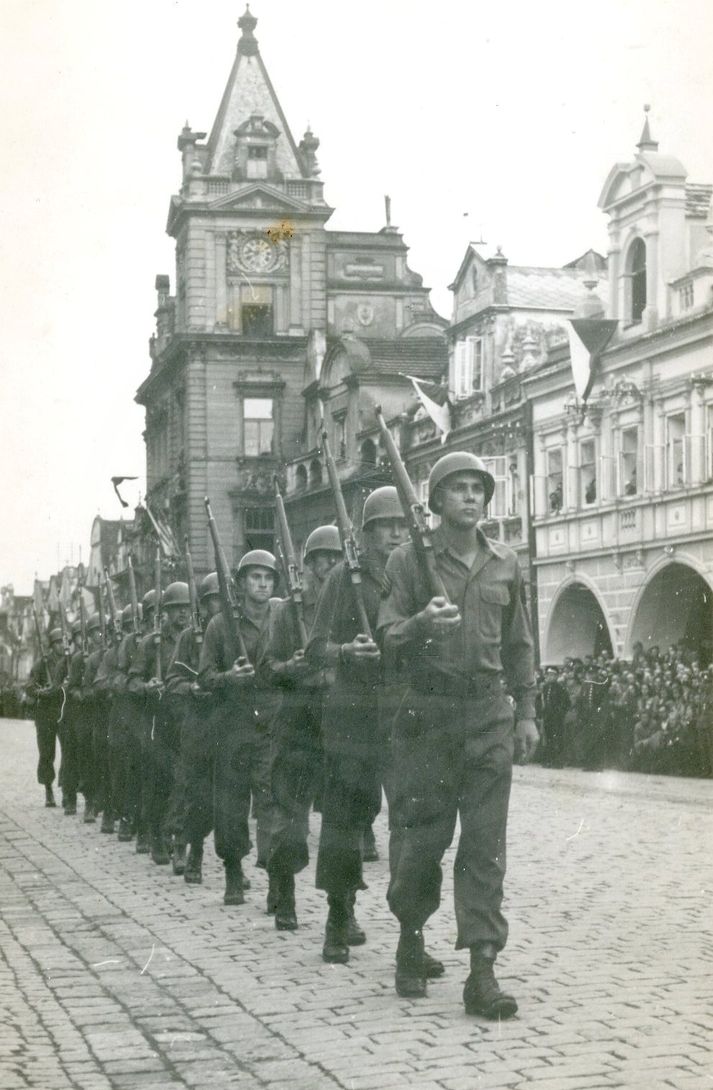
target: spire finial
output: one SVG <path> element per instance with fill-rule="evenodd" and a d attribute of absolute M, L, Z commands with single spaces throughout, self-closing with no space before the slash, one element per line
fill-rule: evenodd
<path fill-rule="evenodd" d="M 254 31 L 258 20 L 250 11 L 249 4 L 246 4 L 246 8 L 245 12 L 238 21 L 238 26 L 241 31 L 241 37 L 238 43 L 238 52 L 243 55 L 249 56 L 257 54 L 258 50 L 258 43 L 254 36 Z"/>
<path fill-rule="evenodd" d="M 640 139 L 637 145 L 640 152 L 649 151 L 657 151 L 659 146 L 657 141 L 653 140 L 650 131 L 649 120 L 650 104 L 644 104 L 645 120 Z"/>

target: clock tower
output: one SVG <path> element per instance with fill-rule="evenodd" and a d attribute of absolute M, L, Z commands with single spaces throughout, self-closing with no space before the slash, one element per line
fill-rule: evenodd
<path fill-rule="evenodd" d="M 146 409 L 147 499 L 153 510 L 170 524 L 178 541 L 187 533 L 198 572 L 213 567 L 203 501 L 209 495 L 229 560 L 235 563 L 248 548 L 273 547 L 274 475 L 301 453 L 305 430 L 305 386 L 310 376 L 308 345 L 341 334 L 345 322 L 361 321 L 366 335 L 391 336 L 415 314 L 428 318 L 427 290 L 406 265 L 406 248 L 398 232 L 390 227 L 374 234 L 329 232 L 325 226 L 333 210 L 325 203 L 317 156 L 319 141 L 308 127 L 298 144 L 294 139 L 262 59 L 255 34 L 257 20 L 248 8 L 238 21 L 240 34 L 234 61 L 210 134 L 195 131 L 186 123 L 178 137 L 182 176 L 180 190 L 171 198 L 166 229 L 175 242 L 175 293 L 167 275 L 157 277 L 156 331 L 150 342 L 151 370 L 135 397 Z"/>

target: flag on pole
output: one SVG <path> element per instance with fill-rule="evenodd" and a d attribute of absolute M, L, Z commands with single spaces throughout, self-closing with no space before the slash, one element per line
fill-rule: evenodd
<path fill-rule="evenodd" d="M 441 433 L 441 442 L 444 443 L 449 433 L 451 425 L 450 420 L 450 406 L 447 400 L 445 405 L 441 405 L 424 393 L 421 384 L 421 380 L 409 375 L 403 374 L 412 384 L 417 397 L 420 403 Z"/>
<path fill-rule="evenodd" d="M 169 525 L 163 521 L 160 517 L 153 514 L 147 503 L 144 503 L 144 507 L 160 544 L 163 555 L 167 558 L 176 558 L 180 556 L 179 549 L 174 535 Z"/>

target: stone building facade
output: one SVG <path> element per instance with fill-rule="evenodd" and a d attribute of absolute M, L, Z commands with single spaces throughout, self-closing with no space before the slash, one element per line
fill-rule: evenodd
<path fill-rule="evenodd" d="M 299 144 L 294 140 L 260 54 L 255 34 L 256 20 L 248 10 L 238 22 L 241 32 L 234 64 L 210 135 L 184 127 L 177 141 L 182 158 L 182 186 L 170 204 L 167 229 L 176 244 L 175 293 L 166 275 L 157 277 L 156 331 L 151 340 L 151 370 L 135 397 L 146 408 L 147 502 L 170 525 L 179 543 L 187 534 L 198 573 L 213 567 L 203 499 L 209 495 L 228 557 L 235 563 L 247 548 L 274 547 L 274 474 L 293 486 L 301 481 L 300 465 L 311 467 L 317 455 L 319 425 L 315 421 L 323 363 L 328 371 L 345 335 L 371 345 L 372 376 L 390 344 L 426 342 L 437 365 L 444 357 L 444 321 L 432 310 L 421 278 L 407 267 L 407 248 L 400 233 L 389 223 L 374 233 L 330 231 L 325 227 L 333 211 L 326 203 L 316 155 L 320 143 L 308 128 Z M 340 470 L 350 476 L 352 450 L 359 433 L 358 413 L 340 406 L 329 419 L 329 426 L 347 435 Z M 408 403 L 409 382 L 388 370 L 388 386 L 401 388 L 403 403 Z"/>

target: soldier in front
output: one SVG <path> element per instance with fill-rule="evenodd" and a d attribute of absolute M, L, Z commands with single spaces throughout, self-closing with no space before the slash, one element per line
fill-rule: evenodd
<path fill-rule="evenodd" d="M 429 506 L 442 520 L 433 537 L 435 562 L 449 598 L 431 596 L 411 542 L 395 549 L 388 561 L 378 627 L 386 650 L 403 656 L 410 674 L 409 688 L 393 723 L 393 762 L 399 773 L 392 786 L 389 905 L 401 926 L 396 958 L 396 990 L 400 996 L 417 997 L 427 994 L 422 928 L 439 906 L 442 875 L 441 860 L 454 835 L 456 817 L 460 817 L 461 833 L 454 866 L 454 890 L 458 949 L 469 948 L 471 968 L 463 993 L 466 1012 L 494 1019 L 510 1018 L 518 1009 L 515 999 L 501 990 L 494 975 L 494 960 L 506 943 L 508 926 L 502 911 L 507 816 L 515 745 L 524 761 L 532 757 L 538 738 L 534 717 L 535 692 L 533 646 L 521 572 L 515 554 L 503 544 L 489 540 L 477 526 L 494 491 L 494 480 L 479 458 L 463 451 L 445 455 L 434 465 L 429 480 Z M 508 693 L 515 699 L 515 714 Z"/>

